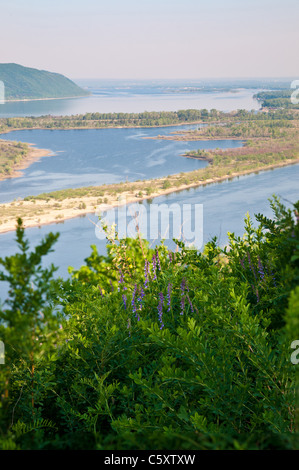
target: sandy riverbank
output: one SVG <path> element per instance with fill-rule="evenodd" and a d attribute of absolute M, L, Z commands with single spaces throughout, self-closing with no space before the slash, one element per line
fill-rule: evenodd
<path fill-rule="evenodd" d="M 72 218 L 98 213 L 112 208 L 131 203 L 154 198 L 176 192 L 196 187 L 232 179 L 236 177 L 258 172 L 270 170 L 293 164 L 299 164 L 299 159 L 295 160 L 287 160 L 283 162 L 254 169 L 246 170 L 204 180 L 199 180 L 195 183 L 173 186 L 167 189 L 161 189 L 148 195 L 145 194 L 139 195 L 138 190 L 142 191 L 146 185 L 152 183 L 153 179 L 134 183 L 134 191 L 130 190 L 130 182 L 127 189 L 124 183 L 122 192 L 117 195 L 104 194 L 102 200 L 105 199 L 105 203 L 98 204 L 98 197 L 85 196 L 78 198 L 67 198 L 61 201 L 53 199 L 47 200 L 32 200 L 26 201 L 22 200 L 4 204 L 0 204 L 1 223 L 0 228 L 0 233 L 3 233 L 15 230 L 17 217 L 22 217 L 25 228 L 58 223 Z M 161 178 L 155 182 L 164 181 L 165 180 Z"/>

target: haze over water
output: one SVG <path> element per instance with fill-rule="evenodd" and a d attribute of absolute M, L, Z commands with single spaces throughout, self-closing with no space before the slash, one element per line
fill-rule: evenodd
<path fill-rule="evenodd" d="M 91 92 L 91 95 L 79 98 L 10 102 L 0 105 L 0 117 L 55 115 L 73 115 L 91 112 L 107 113 L 116 112 L 135 113 L 147 111 L 176 111 L 182 109 L 217 109 L 223 111 L 231 111 L 236 109 L 259 110 L 260 104 L 252 96 L 260 90 L 241 87 L 232 91 L 226 85 L 222 91 L 201 91 L 202 86 L 200 82 L 188 81 L 170 82 L 157 80 L 149 81 L 114 81 L 110 82 L 98 80 L 77 80 L 78 84 Z"/>

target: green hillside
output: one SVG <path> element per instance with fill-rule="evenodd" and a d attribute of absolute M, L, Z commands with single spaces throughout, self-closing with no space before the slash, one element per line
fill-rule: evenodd
<path fill-rule="evenodd" d="M 21 65 L 11 63 L 9 64 L 0 64 L 0 81 L 3 81 L 5 86 L 5 99 L 8 100 L 37 99 L 48 98 L 57 98 L 81 96 L 87 95 L 88 92 L 79 87 L 71 80 L 60 74 L 50 72 L 21 66 Z"/>

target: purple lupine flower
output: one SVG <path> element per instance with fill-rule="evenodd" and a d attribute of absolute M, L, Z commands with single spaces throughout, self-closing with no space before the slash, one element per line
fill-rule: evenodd
<path fill-rule="evenodd" d="M 140 290 L 140 294 L 138 298 L 137 297 L 137 301 L 139 302 L 139 310 L 142 310 L 142 302 L 145 295 L 145 293 L 143 287 L 141 287 Z"/>
<path fill-rule="evenodd" d="M 101 288 L 101 286 L 98 286 L 99 288 L 100 293 L 103 298 L 103 295 L 104 297 L 103 292 Z"/>
<path fill-rule="evenodd" d="M 167 298 L 168 312 L 170 312 L 171 306 L 171 297 L 172 285 L 173 284 L 169 283 L 167 289 Z"/>
<path fill-rule="evenodd" d="M 140 301 L 142 301 L 145 295 L 144 289 L 142 286 L 140 289 L 140 298 L 139 296 Z"/>
<path fill-rule="evenodd" d="M 158 310 L 159 320 L 161 324 L 160 328 L 161 330 L 164 326 L 163 321 L 163 307 L 164 297 L 162 292 L 160 292 L 159 295 L 159 299 Z"/>
<path fill-rule="evenodd" d="M 136 309 L 135 301 L 135 297 L 137 289 L 137 284 L 135 284 L 133 293 L 131 303 L 133 311 L 133 313 L 136 313 L 137 307 Z"/>
<path fill-rule="evenodd" d="M 114 288 L 111 280 L 110 279 L 110 284 L 112 292 L 114 291 Z"/>
<path fill-rule="evenodd" d="M 158 249 L 156 249 L 156 258 L 158 266 L 159 271 L 161 271 L 161 267 L 159 255 Z"/>
<path fill-rule="evenodd" d="M 240 258 L 240 263 L 243 269 L 245 269 L 244 261 L 245 259 L 245 254 L 244 256 L 241 260 Z"/>
<path fill-rule="evenodd" d="M 185 303 L 185 296 L 182 296 L 180 304 L 181 308 L 180 316 L 181 315 L 185 314 L 184 313 Z"/>
<path fill-rule="evenodd" d="M 123 294 L 122 297 L 124 305 L 124 308 L 127 309 L 127 298 L 125 294 Z"/>
<path fill-rule="evenodd" d="M 260 275 L 260 278 L 263 280 L 265 277 L 265 275 L 262 263 L 261 262 L 260 257 L 258 257 L 258 271 Z"/>
<path fill-rule="evenodd" d="M 168 253 L 170 263 L 171 262 L 173 261 L 172 253 L 170 250 Z"/>

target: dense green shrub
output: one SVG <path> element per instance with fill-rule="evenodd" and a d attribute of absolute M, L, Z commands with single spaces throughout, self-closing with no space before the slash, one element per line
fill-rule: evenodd
<path fill-rule="evenodd" d="M 25 277 L 22 286 L 11 284 L 11 305 L 15 305 L 21 290 L 35 308 L 22 311 L 24 338 L 38 339 L 39 348 L 28 340 L 28 356 L 13 356 L 6 366 L 9 371 L 9 384 L 4 369 L 0 369 L 3 390 L 0 445 L 4 448 L 75 449 L 296 449 L 298 437 L 298 416 L 296 400 L 298 387 L 298 365 L 291 363 L 291 342 L 299 338 L 298 310 L 299 240 L 298 215 L 299 203 L 295 204 L 293 213 L 275 199 L 271 202 L 274 213 L 273 220 L 257 214 L 258 228 L 246 217 L 244 238 L 230 234 L 230 245 L 222 250 L 215 239 L 208 243 L 202 252 L 186 249 L 183 243 L 177 241 L 178 251 L 170 253 L 163 243 L 155 249 L 150 249 L 147 243 L 140 240 L 108 240 L 107 256 L 99 256 L 95 246 L 82 269 L 73 271 L 70 281 L 52 280 L 53 271 L 45 271 L 36 263 L 31 269 L 43 294 L 36 303 L 28 284 L 30 276 Z M 18 227 L 18 241 L 23 247 L 23 258 L 15 256 L 0 261 L 10 273 L 16 266 L 20 277 L 29 271 L 28 260 L 33 259 L 23 239 L 23 227 Z M 8 310 L 0 311 L 1 335 L 20 334 L 18 321 L 9 324 Z M 36 251 L 42 256 L 56 239 L 50 235 Z M 44 320 L 39 320 L 39 331 L 32 330 L 33 315 L 31 311 L 44 313 Z M 34 371 L 30 366 L 30 357 L 34 357 Z"/>

